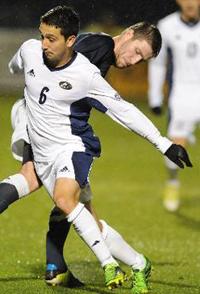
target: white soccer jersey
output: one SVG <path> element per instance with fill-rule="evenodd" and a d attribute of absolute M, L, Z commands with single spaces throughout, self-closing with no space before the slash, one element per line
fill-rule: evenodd
<path fill-rule="evenodd" d="M 116 92 L 101 76 L 99 71 L 96 66 L 92 65 L 89 60 L 79 53 L 74 53 L 73 57 L 69 63 L 64 66 L 59 68 L 51 69 L 45 65 L 40 41 L 36 40 L 29 40 L 24 43 L 9 63 L 10 72 L 15 72 L 23 68 L 25 76 L 25 85 L 24 96 L 26 100 L 28 130 L 35 161 L 41 162 L 54 160 L 58 154 L 64 150 L 85 151 L 94 156 L 99 156 L 100 152 L 100 144 L 98 138 L 94 136 L 92 129 L 88 124 L 88 120 L 91 108 L 93 107 L 109 115 L 113 119 L 127 128 L 136 132 L 150 141 L 163 153 L 167 150 L 172 143 L 168 139 L 161 136 L 159 132 L 149 120 L 135 107 L 131 104 L 123 100 Z"/>
<path fill-rule="evenodd" d="M 157 58 L 149 62 L 149 103 L 151 107 L 162 105 L 163 96 L 162 89 L 166 74 L 166 67 L 167 57 L 170 57 L 171 61 L 171 67 L 170 65 L 171 74 L 170 81 L 172 82 L 171 87 L 171 93 L 170 98 L 177 99 L 190 99 L 194 92 L 197 97 L 193 99 L 199 103 L 200 83 L 200 22 L 194 24 L 186 23 L 182 20 L 179 12 L 176 12 L 159 21 L 158 26 L 161 33 L 163 42 L 161 51 Z M 187 97 L 183 96 L 183 92 L 187 92 Z M 190 93 L 190 97 L 188 97 L 188 93 Z"/>

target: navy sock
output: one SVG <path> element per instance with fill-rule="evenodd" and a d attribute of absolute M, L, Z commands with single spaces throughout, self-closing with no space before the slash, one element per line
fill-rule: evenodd
<path fill-rule="evenodd" d="M 10 204 L 18 200 L 19 198 L 19 196 L 16 187 L 14 185 L 7 183 L 0 183 L 0 213 L 4 212 L 8 207 Z"/>
<path fill-rule="evenodd" d="M 68 222 L 66 218 L 59 220 L 59 217 L 62 216 L 62 212 L 57 208 L 55 207 L 52 211 L 50 216 L 49 225 L 49 231 L 47 232 L 46 241 L 46 263 L 49 264 L 55 264 L 60 271 L 66 271 L 67 269 L 67 265 L 64 259 L 63 253 L 63 249 L 66 238 L 70 229 L 71 223 Z"/>

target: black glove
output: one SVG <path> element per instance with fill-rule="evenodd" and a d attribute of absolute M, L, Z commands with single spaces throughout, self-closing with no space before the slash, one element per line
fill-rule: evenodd
<path fill-rule="evenodd" d="M 181 168 L 185 168 L 184 167 L 183 161 L 187 167 L 192 167 L 192 164 L 190 160 L 186 150 L 185 149 L 185 148 L 180 145 L 172 144 L 167 150 L 164 154 L 165 155 L 172 161 Z"/>
<path fill-rule="evenodd" d="M 162 113 L 162 107 L 161 106 L 157 106 L 155 107 L 151 107 L 151 111 L 156 115 L 161 115 Z"/>

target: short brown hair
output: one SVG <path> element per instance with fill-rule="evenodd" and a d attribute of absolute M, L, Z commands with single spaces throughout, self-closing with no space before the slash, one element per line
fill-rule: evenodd
<path fill-rule="evenodd" d="M 43 15 L 41 16 L 40 21 L 42 23 L 60 28 L 61 29 L 61 33 L 65 38 L 66 39 L 71 35 L 77 35 L 79 31 L 80 22 L 78 13 L 71 7 L 63 6 L 58 6 L 48 11 Z"/>
<path fill-rule="evenodd" d="M 129 27 L 128 29 L 132 29 L 134 32 L 134 38 L 137 39 L 145 39 L 150 45 L 152 48 L 154 58 L 155 57 L 159 54 L 162 44 L 162 38 L 160 32 L 156 26 L 148 22 L 139 22 Z"/>

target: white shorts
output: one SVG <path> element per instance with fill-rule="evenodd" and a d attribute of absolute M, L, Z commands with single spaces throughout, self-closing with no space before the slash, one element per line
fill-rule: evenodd
<path fill-rule="evenodd" d="M 42 183 L 52 198 L 56 181 L 59 178 L 68 178 L 75 179 L 79 184 L 82 190 L 82 196 L 85 200 L 89 201 L 91 198 L 91 191 L 89 185 L 88 187 L 89 181 L 89 175 L 93 161 L 93 157 L 89 154 L 82 152 L 65 151 L 59 154 L 56 159 L 52 162 L 34 162 L 36 172 Z"/>
<path fill-rule="evenodd" d="M 11 139 L 11 150 L 14 158 L 20 161 L 22 161 L 23 155 L 24 142 L 25 142 L 29 143 L 28 133 L 26 128 L 27 124 L 26 109 L 25 104 L 25 99 L 19 99 L 13 106 L 11 112 L 11 122 L 13 130 L 13 133 Z"/>
<path fill-rule="evenodd" d="M 11 113 L 11 120 L 13 131 L 11 142 L 11 147 L 12 153 L 14 158 L 20 161 L 24 160 L 23 159 L 24 142 L 30 144 L 29 140 L 26 125 L 27 127 L 27 119 L 26 114 L 25 99 L 21 99 L 17 101 L 16 101 L 12 108 Z M 84 203 L 89 202 L 92 198 L 92 194 L 90 186 L 86 181 L 86 185 L 82 188 L 80 197 L 80 201 Z M 48 179 L 44 181 L 46 182 L 47 180 L 47 186 L 50 188 L 47 188 L 48 192 L 52 195 L 52 188 L 51 179 Z M 75 173 L 73 172 L 71 176 L 69 176 L 67 172 L 66 174 L 66 178 L 67 176 L 74 178 L 75 178 Z M 64 176 L 64 172 L 58 172 L 58 177 Z M 41 166 L 43 171 L 43 169 L 42 164 L 38 164 L 34 163 L 38 168 L 38 170 Z M 56 178 L 54 174 L 52 177 L 54 184 Z M 46 167 L 48 166 L 44 164 L 45 168 Z"/>
<path fill-rule="evenodd" d="M 200 121 L 200 87 L 197 85 L 184 85 L 174 88 L 170 96 L 169 111 L 170 111 L 169 116 L 169 120 L 168 131 L 167 135 L 172 138 L 182 138 L 189 139 L 191 136 L 196 126 Z"/>

